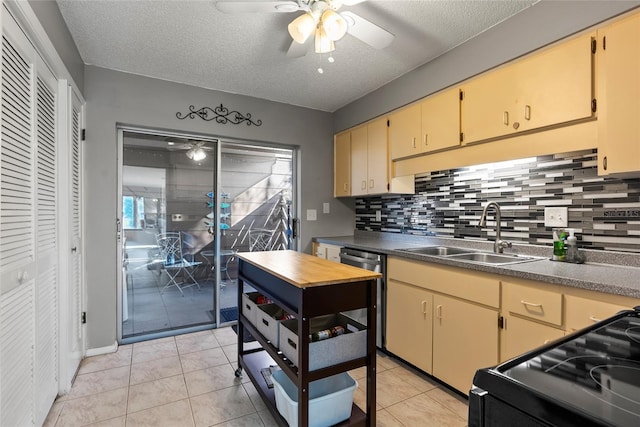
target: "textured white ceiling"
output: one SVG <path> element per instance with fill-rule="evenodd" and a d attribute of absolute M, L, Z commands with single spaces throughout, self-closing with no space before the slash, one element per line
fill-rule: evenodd
<path fill-rule="evenodd" d="M 332 112 L 425 63 L 533 4 L 539 0 L 487 0 L 369 1 L 341 9 L 352 11 L 395 34 L 395 40 L 384 50 L 376 50 L 348 34 L 336 43 L 335 64 L 325 62 L 327 56 L 311 52 L 300 58 L 287 58 L 286 53 L 291 41 L 286 28 L 288 23 L 300 13 L 262 13 L 224 14 L 216 9 L 215 1 L 103 0 L 56 0 L 63 16 L 86 64 L 227 92 L 245 95 Z M 318 74 L 317 69 L 322 64 L 325 74 Z"/>

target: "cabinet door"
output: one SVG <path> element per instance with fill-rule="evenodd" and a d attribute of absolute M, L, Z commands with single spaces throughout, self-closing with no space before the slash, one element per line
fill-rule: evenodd
<path fill-rule="evenodd" d="M 387 124 L 386 117 L 372 122 L 367 125 L 367 139 L 368 143 L 367 160 L 367 175 L 368 179 L 367 192 L 370 194 L 380 194 L 388 192 L 388 165 L 389 163 L 387 137 Z"/>
<path fill-rule="evenodd" d="M 391 158 L 393 160 L 420 153 L 421 125 L 421 105 L 418 103 L 395 112 L 389 116 L 389 143 Z"/>
<path fill-rule="evenodd" d="M 490 309 L 442 295 L 436 294 L 434 298 L 433 345 L 433 375 L 462 392 L 468 395 L 476 370 L 492 366 L 498 364 L 498 312 Z"/>
<path fill-rule="evenodd" d="M 513 65 L 506 66 L 489 72 L 464 84 L 462 88 L 463 96 L 461 107 L 461 126 L 463 134 L 463 140 L 465 144 L 507 135 L 514 132 L 512 127 L 515 112 L 511 111 L 513 96 L 517 83 Z"/>
<path fill-rule="evenodd" d="M 640 16 L 636 14 L 598 30 L 598 137 L 598 170 L 601 175 L 636 172 L 640 171 L 640 105 L 638 101 L 640 95 Z"/>
<path fill-rule="evenodd" d="M 340 246 L 330 245 L 325 245 L 326 251 L 326 259 L 335 262 L 340 263 L 340 252 L 341 248 Z"/>
<path fill-rule="evenodd" d="M 512 358 L 534 349 L 547 343 L 564 336 L 564 331 L 550 326 L 516 317 L 507 315 L 505 318 L 505 326 L 502 332 L 502 336 L 500 356 L 501 362 Z"/>
<path fill-rule="evenodd" d="M 585 327 L 589 326 L 598 321 L 603 320 L 614 315 L 620 311 L 625 310 L 632 309 L 632 305 L 626 306 L 618 305 L 600 301 L 569 295 L 565 295 L 566 307 L 566 328 L 567 332 L 574 332 Z"/>
<path fill-rule="evenodd" d="M 387 290 L 386 333 L 386 349 L 391 352 L 428 373 L 432 373 L 432 293 L 404 283 L 389 279 Z"/>
<path fill-rule="evenodd" d="M 335 136 L 334 141 L 334 197 L 343 197 L 351 195 L 350 183 L 351 183 L 351 132 L 345 132 Z"/>
<path fill-rule="evenodd" d="M 458 88 L 443 91 L 427 98 L 421 103 L 422 129 L 421 152 L 427 152 L 435 151 L 460 145 L 460 92 Z"/>
<path fill-rule="evenodd" d="M 514 124 L 518 123 L 517 131 L 529 130 L 592 117 L 593 81 L 592 75 L 593 65 L 592 40 L 596 33 L 581 36 L 535 54 L 515 64 L 516 87 L 513 110 L 515 111 Z"/>
<path fill-rule="evenodd" d="M 368 144 L 367 139 L 368 135 L 367 130 L 367 126 L 361 126 L 351 130 L 351 195 L 354 196 L 367 194 L 368 183 L 367 178 L 367 168 Z"/>

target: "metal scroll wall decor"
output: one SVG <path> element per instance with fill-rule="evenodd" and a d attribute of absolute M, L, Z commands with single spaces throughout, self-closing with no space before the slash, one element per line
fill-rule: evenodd
<path fill-rule="evenodd" d="M 229 123 L 236 124 L 246 123 L 248 127 L 252 125 L 259 126 L 263 125 L 261 120 L 252 120 L 252 115 L 248 113 L 244 115 L 237 111 L 231 111 L 222 104 L 219 106 L 214 108 L 208 107 L 203 107 L 197 110 L 196 111 L 193 105 L 189 105 L 189 112 L 184 114 L 177 112 L 176 117 L 181 120 L 188 118 L 193 119 L 197 116 L 206 121 L 210 121 L 214 120 L 220 124 L 225 124 Z"/>

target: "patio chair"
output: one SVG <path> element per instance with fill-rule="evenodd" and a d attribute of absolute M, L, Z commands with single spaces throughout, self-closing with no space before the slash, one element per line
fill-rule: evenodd
<path fill-rule="evenodd" d="M 183 289 L 192 286 L 197 286 L 200 290 L 200 285 L 194 277 L 192 273 L 195 268 L 203 263 L 202 262 L 189 260 L 183 256 L 183 244 L 180 232 L 168 232 L 155 235 L 160 253 L 161 265 L 161 269 L 166 272 L 169 280 L 165 286 L 161 289 L 161 293 L 171 286 L 177 287 L 183 297 L 184 296 Z"/>

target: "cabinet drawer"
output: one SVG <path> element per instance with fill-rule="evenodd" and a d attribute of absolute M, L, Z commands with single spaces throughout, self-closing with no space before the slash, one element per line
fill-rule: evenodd
<path fill-rule="evenodd" d="M 503 282 L 504 299 L 503 301 L 505 309 L 512 313 L 556 325 L 562 325 L 562 294 L 555 292 L 541 289 L 507 282 Z"/>
<path fill-rule="evenodd" d="M 463 299 L 498 308 L 500 304 L 500 284 L 498 276 L 462 268 L 437 265 L 430 263 L 392 257 L 387 262 L 387 277 L 392 279 Z"/>
<path fill-rule="evenodd" d="M 573 332 L 591 325 L 597 321 L 605 319 L 614 315 L 620 311 L 632 308 L 600 301 L 570 295 L 566 295 L 566 328 L 567 332 Z"/>

